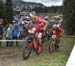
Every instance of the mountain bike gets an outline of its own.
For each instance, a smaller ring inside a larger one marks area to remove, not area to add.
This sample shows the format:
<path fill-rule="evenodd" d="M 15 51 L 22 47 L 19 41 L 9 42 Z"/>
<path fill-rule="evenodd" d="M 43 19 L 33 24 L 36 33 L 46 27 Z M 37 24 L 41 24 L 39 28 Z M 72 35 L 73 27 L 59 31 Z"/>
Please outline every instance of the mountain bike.
<path fill-rule="evenodd" d="M 55 34 L 55 32 L 54 30 L 50 40 L 49 45 L 49 53 L 51 53 L 55 51 L 56 49 L 57 37 Z"/>
<path fill-rule="evenodd" d="M 28 32 L 28 37 L 26 39 L 25 43 L 23 47 L 23 58 L 24 60 L 28 59 L 31 54 L 32 50 L 36 52 L 37 55 L 41 54 L 38 52 L 39 43 L 38 42 L 40 41 L 38 41 L 36 36 L 38 36 L 38 31 L 35 31 L 35 29 L 29 29 Z"/>

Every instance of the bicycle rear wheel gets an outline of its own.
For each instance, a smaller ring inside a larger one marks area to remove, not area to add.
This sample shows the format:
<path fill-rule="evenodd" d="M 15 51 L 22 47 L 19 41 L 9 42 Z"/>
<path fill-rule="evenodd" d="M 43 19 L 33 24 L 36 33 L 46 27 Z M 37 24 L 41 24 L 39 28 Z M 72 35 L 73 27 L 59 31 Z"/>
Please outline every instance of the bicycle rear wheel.
<path fill-rule="evenodd" d="M 39 47 L 35 49 L 36 54 L 39 55 L 40 55 L 41 51 L 40 53 L 39 50 L 40 45 L 38 44 L 37 46 Z M 41 47 L 42 48 L 42 44 Z M 40 50 L 42 51 L 42 49 Z"/>
<path fill-rule="evenodd" d="M 38 52 L 38 49 L 35 49 L 36 55 L 40 55 L 40 52 Z"/>

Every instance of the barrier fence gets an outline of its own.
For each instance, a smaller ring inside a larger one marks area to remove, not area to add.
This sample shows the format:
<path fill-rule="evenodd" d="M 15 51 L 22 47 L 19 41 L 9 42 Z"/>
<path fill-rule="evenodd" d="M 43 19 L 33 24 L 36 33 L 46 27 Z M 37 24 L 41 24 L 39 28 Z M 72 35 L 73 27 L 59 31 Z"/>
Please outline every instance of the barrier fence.
<path fill-rule="evenodd" d="M 27 41 L 25 40 L 0 40 L 0 42 L 12 41 Z"/>

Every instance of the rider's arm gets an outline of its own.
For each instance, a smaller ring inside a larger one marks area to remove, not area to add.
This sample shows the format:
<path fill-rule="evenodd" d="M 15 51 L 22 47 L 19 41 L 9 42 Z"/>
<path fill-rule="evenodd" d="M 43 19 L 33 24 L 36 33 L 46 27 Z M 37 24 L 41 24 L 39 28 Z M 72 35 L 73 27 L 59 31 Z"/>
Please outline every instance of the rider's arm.
<path fill-rule="evenodd" d="M 58 27 L 60 37 L 61 35 L 62 37 L 64 30 L 60 27 Z"/>
<path fill-rule="evenodd" d="M 44 23 L 45 21 L 44 31 L 46 29 L 49 23 L 47 23 L 49 22 L 45 20 Z"/>
<path fill-rule="evenodd" d="M 57 28 L 63 33 L 64 31 L 64 29 L 60 27 Z"/>

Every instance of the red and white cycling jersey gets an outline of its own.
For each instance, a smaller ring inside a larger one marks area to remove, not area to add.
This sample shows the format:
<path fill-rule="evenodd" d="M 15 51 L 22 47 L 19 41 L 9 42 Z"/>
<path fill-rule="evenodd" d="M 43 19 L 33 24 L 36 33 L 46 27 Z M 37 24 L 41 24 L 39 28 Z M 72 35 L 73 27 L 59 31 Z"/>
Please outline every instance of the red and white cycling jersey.
<path fill-rule="evenodd" d="M 46 19 L 45 21 L 42 17 L 38 16 L 37 15 L 34 28 L 37 30 L 43 30 L 43 29 L 46 24 Z"/>

